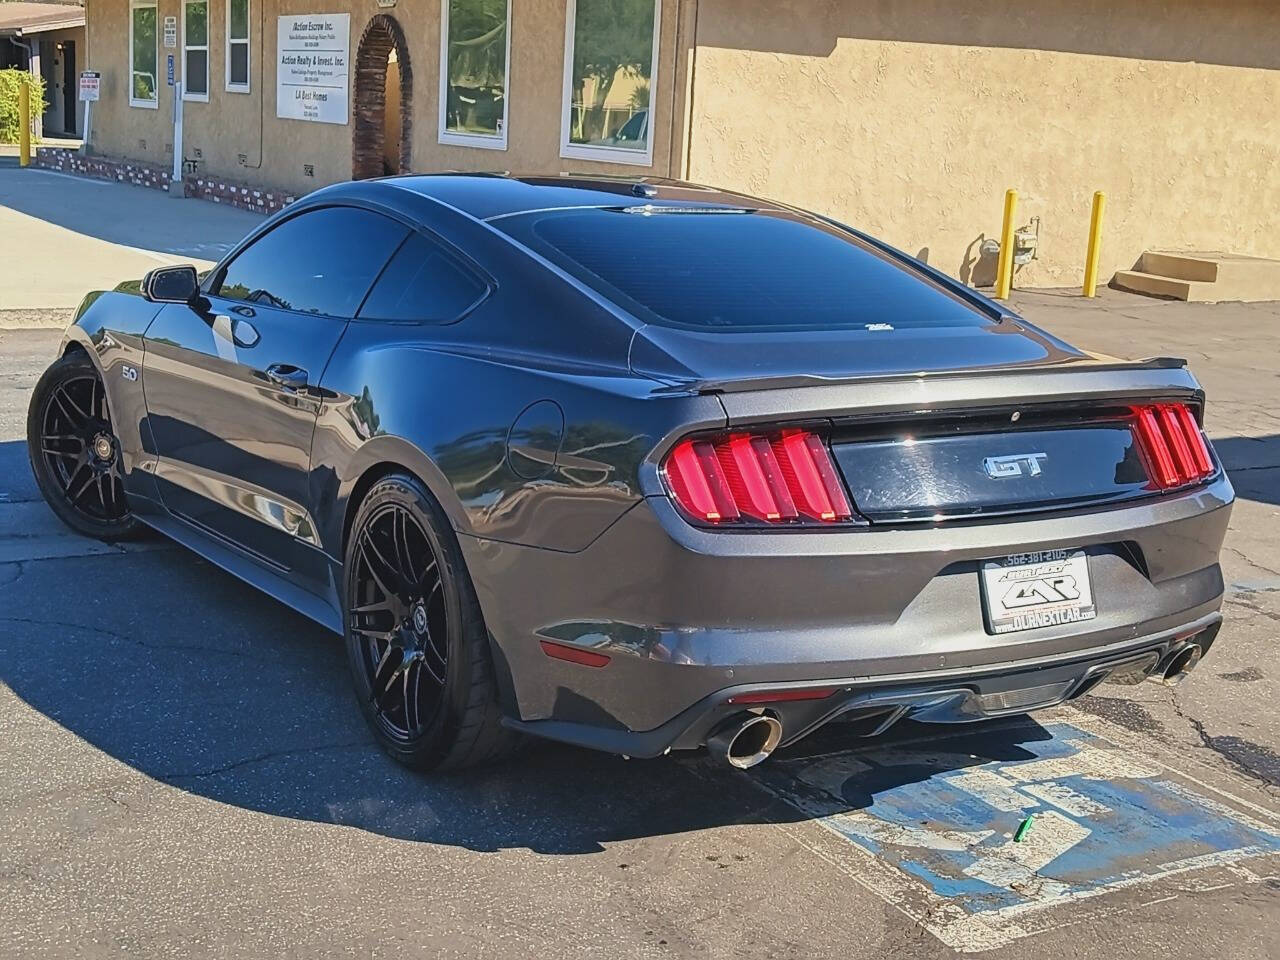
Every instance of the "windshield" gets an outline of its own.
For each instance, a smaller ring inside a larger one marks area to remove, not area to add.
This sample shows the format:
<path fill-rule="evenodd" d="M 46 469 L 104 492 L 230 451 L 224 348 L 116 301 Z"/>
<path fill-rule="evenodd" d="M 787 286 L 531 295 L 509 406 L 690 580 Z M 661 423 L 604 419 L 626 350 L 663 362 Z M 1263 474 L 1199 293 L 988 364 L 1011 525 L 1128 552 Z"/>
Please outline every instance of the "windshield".
<path fill-rule="evenodd" d="M 649 209 L 635 207 L 545 211 L 499 221 L 498 226 L 647 323 L 712 330 L 765 330 L 878 329 L 984 325 L 992 320 L 962 299 L 901 265 L 846 232 L 784 213 L 734 210 L 682 212 L 673 207 Z"/>

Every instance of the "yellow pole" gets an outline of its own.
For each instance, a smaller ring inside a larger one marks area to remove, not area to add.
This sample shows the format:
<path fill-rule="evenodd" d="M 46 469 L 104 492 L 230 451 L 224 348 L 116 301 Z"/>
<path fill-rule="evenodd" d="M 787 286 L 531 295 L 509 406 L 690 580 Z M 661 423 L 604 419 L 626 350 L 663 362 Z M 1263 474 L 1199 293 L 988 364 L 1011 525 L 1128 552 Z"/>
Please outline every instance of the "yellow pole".
<path fill-rule="evenodd" d="M 19 155 L 20 167 L 26 167 L 30 164 L 31 142 L 31 128 L 30 85 L 25 79 L 19 82 L 19 96 L 20 144 Z"/>
<path fill-rule="evenodd" d="M 1093 195 L 1092 209 L 1082 295 L 1089 298 L 1095 297 L 1099 262 L 1102 221 L 1105 207 L 1105 194 L 1099 190 Z"/>
<path fill-rule="evenodd" d="M 1008 189 L 1005 196 L 1003 220 L 1000 242 L 994 298 L 998 300 L 1007 299 L 1010 295 L 1012 283 L 1014 222 L 1017 204 L 1017 190 Z"/>

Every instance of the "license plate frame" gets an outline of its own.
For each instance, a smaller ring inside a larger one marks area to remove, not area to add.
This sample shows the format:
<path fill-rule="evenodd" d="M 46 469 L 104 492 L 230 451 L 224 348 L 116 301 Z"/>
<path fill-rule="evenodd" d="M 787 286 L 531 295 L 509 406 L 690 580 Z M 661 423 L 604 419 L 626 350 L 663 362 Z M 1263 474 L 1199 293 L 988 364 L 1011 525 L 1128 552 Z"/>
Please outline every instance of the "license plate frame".
<path fill-rule="evenodd" d="M 980 567 L 980 582 L 984 617 L 989 634 L 1001 635 L 1048 627 L 1068 625 L 1096 619 L 1097 611 L 1087 553 L 1082 549 L 1067 548 L 1031 552 L 983 561 Z"/>

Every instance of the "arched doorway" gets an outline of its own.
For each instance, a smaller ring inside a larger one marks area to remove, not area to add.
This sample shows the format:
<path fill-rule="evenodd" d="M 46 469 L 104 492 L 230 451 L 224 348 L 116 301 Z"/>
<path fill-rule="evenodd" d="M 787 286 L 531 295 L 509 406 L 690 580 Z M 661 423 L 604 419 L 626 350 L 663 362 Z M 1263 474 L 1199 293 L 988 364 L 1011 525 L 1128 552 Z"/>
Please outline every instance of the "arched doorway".
<path fill-rule="evenodd" d="M 355 69 L 353 151 L 352 179 L 363 179 L 393 173 L 409 173 L 411 150 L 412 71 L 403 30 L 395 17 L 380 13 L 371 19 L 361 36 L 357 50 Z"/>

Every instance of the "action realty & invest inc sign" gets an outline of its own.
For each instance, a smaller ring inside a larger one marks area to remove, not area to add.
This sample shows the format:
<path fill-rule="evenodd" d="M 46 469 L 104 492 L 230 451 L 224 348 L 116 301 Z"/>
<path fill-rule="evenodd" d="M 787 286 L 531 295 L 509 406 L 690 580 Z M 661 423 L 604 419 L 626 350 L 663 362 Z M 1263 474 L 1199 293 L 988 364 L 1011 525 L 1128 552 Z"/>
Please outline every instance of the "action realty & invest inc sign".
<path fill-rule="evenodd" d="M 350 14 L 309 14 L 278 17 L 277 36 L 277 117 L 346 125 L 349 120 L 349 74 Z"/>

